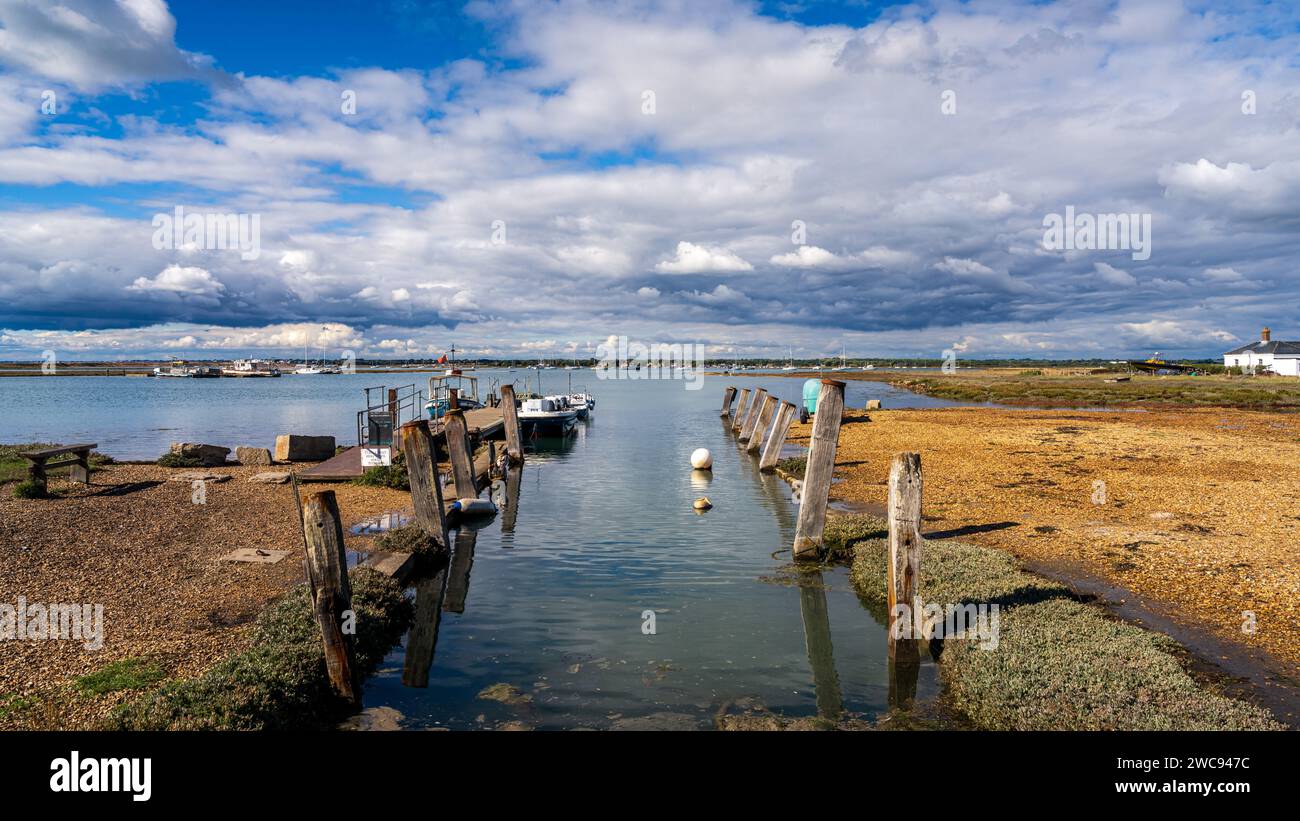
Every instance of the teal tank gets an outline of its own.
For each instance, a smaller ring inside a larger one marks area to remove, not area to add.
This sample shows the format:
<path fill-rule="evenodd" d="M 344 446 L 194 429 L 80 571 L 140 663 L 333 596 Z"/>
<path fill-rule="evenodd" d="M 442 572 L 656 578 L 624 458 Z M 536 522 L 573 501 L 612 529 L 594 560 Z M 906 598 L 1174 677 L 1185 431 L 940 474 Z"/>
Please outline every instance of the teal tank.
<path fill-rule="evenodd" d="M 817 400 L 820 392 L 821 384 L 821 380 L 813 378 L 805 381 L 803 385 L 802 394 L 804 407 L 808 414 L 815 414 L 816 410 Z"/>

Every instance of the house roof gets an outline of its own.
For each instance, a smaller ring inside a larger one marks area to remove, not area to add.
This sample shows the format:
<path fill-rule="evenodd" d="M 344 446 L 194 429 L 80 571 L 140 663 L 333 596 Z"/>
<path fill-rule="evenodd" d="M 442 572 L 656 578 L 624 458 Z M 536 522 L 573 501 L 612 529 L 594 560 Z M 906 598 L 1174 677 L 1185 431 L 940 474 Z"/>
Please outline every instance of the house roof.
<path fill-rule="evenodd" d="M 1223 356 L 1242 354 L 1249 352 L 1255 354 L 1300 355 L 1300 341 L 1287 341 L 1276 340 L 1267 342 L 1257 341 L 1227 352 Z"/>

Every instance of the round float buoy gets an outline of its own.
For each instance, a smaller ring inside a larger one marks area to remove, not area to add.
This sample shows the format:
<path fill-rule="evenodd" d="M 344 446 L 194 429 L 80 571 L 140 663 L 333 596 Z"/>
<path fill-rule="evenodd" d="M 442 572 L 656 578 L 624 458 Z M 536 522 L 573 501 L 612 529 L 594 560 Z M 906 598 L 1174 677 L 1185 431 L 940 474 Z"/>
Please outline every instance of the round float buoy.
<path fill-rule="evenodd" d="M 701 511 L 710 509 L 713 505 L 707 497 L 700 497 L 694 501 L 693 506 L 695 510 L 699 510 Z"/>
<path fill-rule="evenodd" d="M 693 468 L 703 470 L 710 470 L 713 462 L 710 451 L 706 448 L 697 448 L 691 455 L 691 463 Z"/>

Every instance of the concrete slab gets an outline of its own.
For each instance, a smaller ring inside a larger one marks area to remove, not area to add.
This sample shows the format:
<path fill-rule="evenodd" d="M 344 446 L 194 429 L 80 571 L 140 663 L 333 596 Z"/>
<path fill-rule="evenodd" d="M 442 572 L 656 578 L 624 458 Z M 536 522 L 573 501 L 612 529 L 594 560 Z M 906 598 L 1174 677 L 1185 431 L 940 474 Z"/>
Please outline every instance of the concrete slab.
<path fill-rule="evenodd" d="M 219 558 L 223 561 L 232 561 L 265 564 L 276 564 L 291 552 L 286 550 L 272 550 L 253 548 L 240 548 Z"/>

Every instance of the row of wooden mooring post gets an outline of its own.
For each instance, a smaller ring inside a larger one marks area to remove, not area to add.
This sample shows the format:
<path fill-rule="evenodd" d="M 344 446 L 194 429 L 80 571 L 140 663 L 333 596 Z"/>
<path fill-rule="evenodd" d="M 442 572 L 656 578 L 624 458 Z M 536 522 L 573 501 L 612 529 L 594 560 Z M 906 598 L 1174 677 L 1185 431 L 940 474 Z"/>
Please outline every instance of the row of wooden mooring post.
<path fill-rule="evenodd" d="M 300 499 L 299 508 L 303 531 L 306 569 L 316 621 L 321 632 L 326 668 L 332 690 L 352 706 L 358 703 L 359 683 L 355 670 L 351 635 L 344 631 L 344 623 L 351 615 L 351 594 L 341 518 L 334 490 L 314 491 L 298 498 L 295 480 L 295 497 Z M 400 446 L 405 458 L 416 523 L 442 551 L 451 550 L 445 503 L 437 463 L 437 439 L 426 420 L 412 420 L 399 428 Z M 479 488 L 473 461 L 473 452 L 463 411 L 454 407 L 444 415 L 442 431 L 452 471 L 452 479 L 458 498 L 478 498 Z M 508 466 L 517 468 L 523 464 L 522 438 L 512 385 L 500 388 Z"/>
<path fill-rule="evenodd" d="M 889 651 L 891 661 L 908 666 L 919 658 L 918 638 L 910 632 L 895 628 L 899 605 L 905 605 L 913 620 L 920 604 L 918 595 L 922 546 L 921 526 L 923 483 L 920 454 L 900 452 L 892 460 L 888 483 L 888 571 Z M 843 418 L 845 382 L 823 378 L 818 396 L 792 552 L 796 560 L 817 559 L 821 550 L 840 427 Z M 793 403 L 779 401 L 760 388 L 751 395 L 750 388 L 741 388 L 734 416 L 730 408 L 738 392 L 735 386 L 725 388 L 722 415 L 731 419 L 731 427 L 750 454 L 755 453 L 763 432 L 768 430 L 759 468 L 766 472 L 774 469 L 797 408 Z M 767 426 L 778 401 L 781 406 L 769 431 Z"/>
<path fill-rule="evenodd" d="M 793 549 L 795 559 L 815 559 L 821 545 L 844 401 L 845 383 L 824 378 L 821 383 L 807 463 Z M 731 427 L 749 454 L 759 453 L 761 441 L 760 471 L 774 470 L 797 409 L 795 404 L 779 400 L 760 387 L 751 394 L 749 387 L 740 389 L 736 413 L 731 415 L 731 406 L 737 388 L 726 387 L 722 415 L 731 419 Z"/>

